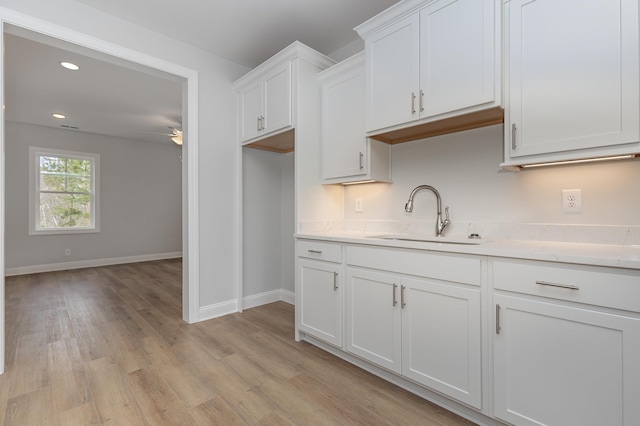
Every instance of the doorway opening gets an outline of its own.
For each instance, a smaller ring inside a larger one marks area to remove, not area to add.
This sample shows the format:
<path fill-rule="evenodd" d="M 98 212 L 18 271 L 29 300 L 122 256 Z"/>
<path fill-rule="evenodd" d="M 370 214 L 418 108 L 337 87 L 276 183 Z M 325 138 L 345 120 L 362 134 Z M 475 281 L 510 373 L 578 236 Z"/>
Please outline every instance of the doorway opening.
<path fill-rule="evenodd" d="M 39 41 L 46 40 L 50 44 L 68 47 L 80 54 L 151 75 L 172 80 L 178 84 L 182 93 L 181 111 L 183 138 L 182 152 L 176 151 L 175 160 L 180 163 L 181 196 L 181 223 L 179 232 L 182 242 L 181 250 L 183 259 L 182 278 L 182 319 L 190 323 L 198 321 L 198 271 L 197 173 L 197 149 L 198 145 L 197 122 L 197 72 L 165 60 L 143 55 L 135 51 L 59 27 L 44 24 L 40 21 L 24 17 L 1 20 L 2 28 L 0 39 L 4 39 L 6 35 L 23 35 L 28 34 Z M 4 328 L 4 277 L 7 266 L 5 262 L 5 234 L 7 219 L 5 212 L 6 202 L 5 185 L 9 177 L 6 172 L 4 153 L 6 127 L 6 110 L 1 121 L 2 148 L 0 162 L 0 186 L 3 190 L 0 207 L 1 217 L 0 266 L 3 273 L 0 279 L 0 374 L 4 372 L 5 333 Z M 6 85 L 4 58 L 2 58 L 2 77 Z M 4 101 L 6 86 L 1 88 Z"/>

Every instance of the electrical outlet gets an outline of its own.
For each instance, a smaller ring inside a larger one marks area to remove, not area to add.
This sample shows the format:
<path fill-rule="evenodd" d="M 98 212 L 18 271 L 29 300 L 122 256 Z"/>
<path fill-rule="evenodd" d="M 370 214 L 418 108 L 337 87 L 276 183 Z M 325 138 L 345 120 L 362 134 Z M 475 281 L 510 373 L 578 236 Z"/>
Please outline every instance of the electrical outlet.
<path fill-rule="evenodd" d="M 71 254 L 71 250 L 67 248 L 66 250 L 65 248 L 65 256 L 70 256 Z"/>
<path fill-rule="evenodd" d="M 363 213 L 363 199 L 361 198 L 356 198 L 355 201 L 355 212 L 361 213 L 362 211 Z"/>
<path fill-rule="evenodd" d="M 581 189 L 572 189 L 570 190 L 562 190 L 562 209 L 563 213 L 582 213 L 582 196 Z"/>

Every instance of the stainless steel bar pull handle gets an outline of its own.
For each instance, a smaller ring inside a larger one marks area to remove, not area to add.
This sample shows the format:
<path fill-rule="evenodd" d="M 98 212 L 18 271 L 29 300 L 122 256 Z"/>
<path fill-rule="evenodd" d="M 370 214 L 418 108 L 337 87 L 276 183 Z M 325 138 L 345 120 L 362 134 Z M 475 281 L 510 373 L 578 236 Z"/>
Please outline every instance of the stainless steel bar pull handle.
<path fill-rule="evenodd" d="M 322 252 L 323 251 L 319 250 L 308 249 L 307 251 L 310 253 L 317 254 L 321 254 Z"/>
<path fill-rule="evenodd" d="M 257 118 L 257 130 L 260 131 L 261 129 L 261 118 L 259 115 Z"/>
<path fill-rule="evenodd" d="M 501 327 L 500 326 L 500 310 L 501 308 L 499 304 L 496 304 L 495 321 L 496 322 L 495 327 L 495 332 L 496 334 L 500 334 Z"/>
<path fill-rule="evenodd" d="M 512 130 L 511 139 L 511 144 L 512 150 L 516 150 L 517 145 L 516 142 L 516 124 L 514 123 L 513 122 L 511 132 Z"/>
<path fill-rule="evenodd" d="M 574 290 L 579 290 L 579 286 L 563 284 L 554 283 L 543 281 L 536 281 L 536 284 L 544 286 L 547 286 L 560 288 Z"/>
<path fill-rule="evenodd" d="M 420 112 L 423 112 L 424 110 L 424 94 L 423 90 L 420 90 L 420 95 L 419 104 Z"/>
<path fill-rule="evenodd" d="M 401 307 L 403 310 L 406 305 L 405 300 L 405 291 L 406 287 L 405 286 L 401 286 Z"/>
<path fill-rule="evenodd" d="M 335 292 L 338 288 L 337 281 L 338 274 L 339 273 L 335 272 L 334 273 L 333 288 Z"/>
<path fill-rule="evenodd" d="M 364 154 L 361 151 L 359 154 L 359 169 L 362 170 L 364 168 L 363 161 Z"/>
<path fill-rule="evenodd" d="M 392 305 L 395 307 L 397 305 L 396 290 L 398 286 L 394 282 L 393 287 L 393 300 Z"/>
<path fill-rule="evenodd" d="M 412 92 L 411 95 L 411 113 L 412 115 L 416 113 L 415 104 L 416 97 L 415 92 Z"/>

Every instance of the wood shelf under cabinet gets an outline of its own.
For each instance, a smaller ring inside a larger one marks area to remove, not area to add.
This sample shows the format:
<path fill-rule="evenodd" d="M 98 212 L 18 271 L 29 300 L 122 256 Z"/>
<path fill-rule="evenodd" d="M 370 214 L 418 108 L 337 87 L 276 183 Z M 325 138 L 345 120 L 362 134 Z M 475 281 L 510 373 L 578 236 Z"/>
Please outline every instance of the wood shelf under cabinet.
<path fill-rule="evenodd" d="M 504 121 L 504 109 L 501 107 L 494 107 L 488 109 L 426 123 L 410 127 L 386 132 L 375 135 L 369 135 L 370 138 L 390 144 L 397 144 L 452 133 L 503 123 Z"/>
<path fill-rule="evenodd" d="M 276 134 L 242 146 L 245 147 L 270 151 L 280 153 L 288 153 L 294 151 L 295 144 L 294 129 L 291 129 L 285 132 Z"/>

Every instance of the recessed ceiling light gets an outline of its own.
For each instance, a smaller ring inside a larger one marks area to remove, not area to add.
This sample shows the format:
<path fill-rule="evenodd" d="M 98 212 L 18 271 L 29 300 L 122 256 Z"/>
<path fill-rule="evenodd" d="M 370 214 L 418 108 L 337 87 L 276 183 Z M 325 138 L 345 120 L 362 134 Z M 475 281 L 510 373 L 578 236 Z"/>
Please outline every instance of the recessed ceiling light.
<path fill-rule="evenodd" d="M 53 113 L 51 114 L 54 118 L 59 119 L 64 119 L 67 117 L 63 114 L 59 113 Z"/>
<path fill-rule="evenodd" d="M 73 63 L 65 61 L 61 61 L 63 62 L 60 62 L 60 65 L 67 69 L 72 70 L 79 70 L 80 67 L 77 65 Z"/>

